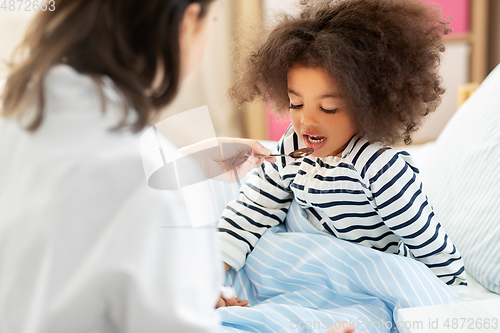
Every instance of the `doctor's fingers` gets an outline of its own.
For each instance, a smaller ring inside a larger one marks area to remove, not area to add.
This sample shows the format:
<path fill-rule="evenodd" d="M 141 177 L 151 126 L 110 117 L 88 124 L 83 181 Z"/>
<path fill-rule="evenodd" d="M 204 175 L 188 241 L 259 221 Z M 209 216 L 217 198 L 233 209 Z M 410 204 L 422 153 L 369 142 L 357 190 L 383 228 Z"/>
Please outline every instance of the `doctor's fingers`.
<path fill-rule="evenodd" d="M 219 142 L 223 152 L 224 159 L 230 159 L 235 156 L 242 154 L 240 153 L 251 155 L 271 155 L 272 151 L 263 146 L 259 141 L 250 139 L 227 139 L 223 142 Z M 269 157 L 265 159 L 272 163 L 276 162 L 276 157 Z"/>
<path fill-rule="evenodd" d="M 260 168 L 265 160 L 266 159 L 262 158 L 249 157 L 247 160 L 236 169 L 239 177 L 240 179 L 244 177 L 247 173 L 254 169 Z"/>
<path fill-rule="evenodd" d="M 268 149 L 263 146 L 259 141 L 255 140 L 248 139 L 245 143 L 251 147 L 254 155 L 269 155 L 272 153 L 271 150 Z"/>

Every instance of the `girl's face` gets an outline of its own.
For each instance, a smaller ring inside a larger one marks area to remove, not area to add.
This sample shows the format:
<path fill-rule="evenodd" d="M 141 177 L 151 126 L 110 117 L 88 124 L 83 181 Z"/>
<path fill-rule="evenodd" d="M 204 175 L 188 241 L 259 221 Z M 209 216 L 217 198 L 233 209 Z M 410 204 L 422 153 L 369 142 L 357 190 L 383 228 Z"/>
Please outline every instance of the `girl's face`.
<path fill-rule="evenodd" d="M 290 118 L 295 131 L 307 147 L 315 149 L 313 156 L 319 157 L 334 156 L 340 156 L 352 137 L 358 131 L 356 123 L 338 86 L 334 80 L 326 74 L 322 68 L 293 67 L 288 74 L 288 93 L 290 101 Z"/>

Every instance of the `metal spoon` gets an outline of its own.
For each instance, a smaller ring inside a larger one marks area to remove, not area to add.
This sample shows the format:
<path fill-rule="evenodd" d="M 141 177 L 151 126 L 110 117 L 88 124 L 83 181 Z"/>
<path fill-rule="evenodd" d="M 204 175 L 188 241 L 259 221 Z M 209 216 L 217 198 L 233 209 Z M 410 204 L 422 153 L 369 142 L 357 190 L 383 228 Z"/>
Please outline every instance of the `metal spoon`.
<path fill-rule="evenodd" d="M 313 153 L 315 149 L 311 148 L 302 148 L 297 150 L 296 150 L 288 154 L 282 154 L 262 155 L 250 155 L 246 154 L 246 156 L 251 156 L 259 158 L 264 157 L 273 157 L 288 156 L 294 158 L 300 158 L 305 157 Z"/>

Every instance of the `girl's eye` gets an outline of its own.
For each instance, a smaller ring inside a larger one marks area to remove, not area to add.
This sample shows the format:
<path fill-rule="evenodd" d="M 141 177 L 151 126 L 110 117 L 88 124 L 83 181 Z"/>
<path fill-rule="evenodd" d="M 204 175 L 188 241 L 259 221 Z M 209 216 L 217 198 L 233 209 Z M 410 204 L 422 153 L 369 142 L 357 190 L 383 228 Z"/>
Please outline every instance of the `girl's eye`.
<path fill-rule="evenodd" d="M 298 109 L 302 107 L 304 105 L 298 105 L 290 104 L 289 108 L 292 109 Z"/>
<path fill-rule="evenodd" d="M 331 110 L 322 108 L 320 109 L 326 113 L 332 114 L 337 112 L 338 109 L 335 109 Z"/>

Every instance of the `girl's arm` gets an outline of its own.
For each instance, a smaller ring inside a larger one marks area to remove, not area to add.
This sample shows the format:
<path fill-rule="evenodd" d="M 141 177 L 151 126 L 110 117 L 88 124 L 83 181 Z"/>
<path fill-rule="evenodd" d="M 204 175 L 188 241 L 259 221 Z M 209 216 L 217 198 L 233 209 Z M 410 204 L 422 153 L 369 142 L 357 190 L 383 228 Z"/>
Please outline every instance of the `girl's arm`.
<path fill-rule="evenodd" d="M 370 186 L 379 214 L 387 226 L 402 239 L 403 244 L 399 244 L 401 252 L 409 251 L 414 258 L 425 264 L 433 271 L 436 276 L 449 285 L 465 283 L 466 279 L 463 261 L 458 251 L 435 215 L 433 208 L 424 192 L 423 185 L 418 176 L 418 170 L 414 167 L 410 154 L 390 149 L 378 157 L 379 162 L 371 166 L 369 172 Z"/>
<path fill-rule="evenodd" d="M 264 163 L 260 168 L 254 171 L 246 184 L 242 185 L 238 199 L 229 203 L 223 213 L 218 225 L 219 229 L 218 234 L 224 262 L 238 271 L 244 264 L 247 254 L 251 252 L 262 234 L 270 228 L 284 221 L 289 207 L 293 198 L 293 193 L 283 182 L 280 176 L 278 164 Z M 278 144 L 279 151 L 284 143 L 285 135 Z"/>

